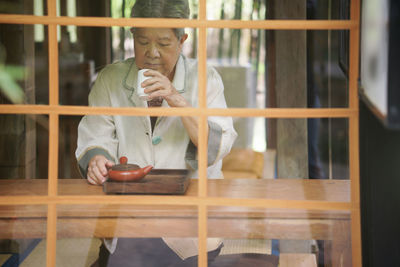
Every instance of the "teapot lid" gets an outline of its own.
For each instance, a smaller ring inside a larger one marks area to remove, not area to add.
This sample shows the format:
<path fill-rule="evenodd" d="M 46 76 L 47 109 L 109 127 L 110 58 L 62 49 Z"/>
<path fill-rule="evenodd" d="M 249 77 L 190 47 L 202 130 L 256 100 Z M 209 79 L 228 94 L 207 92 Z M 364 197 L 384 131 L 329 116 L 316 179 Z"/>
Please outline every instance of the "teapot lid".
<path fill-rule="evenodd" d="M 119 159 L 120 164 L 117 164 L 111 167 L 112 170 L 119 171 L 129 171 L 133 170 L 140 169 L 140 166 L 136 164 L 128 164 L 127 161 L 128 161 L 127 157 L 124 157 L 124 156 Z"/>

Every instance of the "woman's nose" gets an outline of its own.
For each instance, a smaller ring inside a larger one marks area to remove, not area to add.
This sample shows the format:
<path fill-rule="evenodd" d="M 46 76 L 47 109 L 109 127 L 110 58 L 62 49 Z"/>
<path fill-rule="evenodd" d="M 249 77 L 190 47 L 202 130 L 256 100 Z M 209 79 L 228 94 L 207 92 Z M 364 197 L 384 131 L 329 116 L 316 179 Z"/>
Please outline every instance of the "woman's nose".
<path fill-rule="evenodd" d="M 155 45 L 152 45 L 148 47 L 147 52 L 147 56 L 153 58 L 155 58 L 160 57 L 160 53 L 158 49 Z"/>

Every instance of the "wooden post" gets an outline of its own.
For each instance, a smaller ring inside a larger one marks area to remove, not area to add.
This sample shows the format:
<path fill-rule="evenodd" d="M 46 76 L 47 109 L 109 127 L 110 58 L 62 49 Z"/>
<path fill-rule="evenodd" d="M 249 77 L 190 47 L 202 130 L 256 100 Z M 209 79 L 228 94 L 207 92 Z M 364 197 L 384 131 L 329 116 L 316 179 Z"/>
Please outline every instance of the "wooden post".
<path fill-rule="evenodd" d="M 271 32 L 268 47 L 274 48 L 266 56 L 273 56 L 267 61 L 270 63 L 268 76 L 269 82 L 273 91 L 267 94 L 274 97 L 269 103 L 275 105 L 268 107 L 289 108 L 307 108 L 307 52 L 306 31 L 290 31 L 282 30 Z M 308 178 L 308 152 L 307 129 L 307 119 L 292 119 L 279 119 L 273 125 L 276 129 L 269 129 L 276 132 L 276 136 L 269 134 L 269 137 L 275 138 L 277 153 L 277 178 Z M 306 19 L 306 0 L 277 0 L 268 2 L 273 17 L 267 17 L 267 19 Z M 280 240 L 280 252 L 286 252 L 311 253 L 311 243 L 308 241 L 294 240 Z"/>
<path fill-rule="evenodd" d="M 110 39 L 111 31 L 111 27 L 78 27 L 77 31 L 78 33 L 78 38 L 83 47 L 84 56 L 86 60 L 94 60 L 96 72 L 102 68 L 107 64 L 111 63 L 111 43 Z M 89 1 L 77 1 L 77 16 L 86 16 L 107 17 L 111 17 L 110 0 L 99 0 L 101 1 L 96 1 L 96 5 Z"/>
<path fill-rule="evenodd" d="M 306 35 L 306 31 L 274 31 L 275 62 L 271 62 L 274 77 L 268 77 L 274 81 L 276 107 L 283 108 L 307 108 L 307 100 Z M 308 170 L 307 119 L 279 119 L 277 122 L 277 172 L 279 178 L 308 178 Z M 280 1 L 272 1 L 270 8 L 273 8 L 274 19 L 306 19 L 306 0 L 282 0 Z"/>

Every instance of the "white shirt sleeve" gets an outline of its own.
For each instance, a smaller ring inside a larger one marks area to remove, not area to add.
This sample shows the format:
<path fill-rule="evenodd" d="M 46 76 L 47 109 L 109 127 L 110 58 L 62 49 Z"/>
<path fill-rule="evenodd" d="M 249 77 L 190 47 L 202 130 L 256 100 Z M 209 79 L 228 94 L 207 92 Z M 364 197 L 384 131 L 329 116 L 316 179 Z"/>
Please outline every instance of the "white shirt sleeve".
<path fill-rule="evenodd" d="M 78 141 L 76 153 L 81 172 L 85 172 L 86 170 L 87 164 L 93 155 L 93 151 L 104 155 L 109 159 L 115 161 L 117 154 L 118 141 L 116 137 L 115 124 L 114 126 L 113 116 L 107 115 L 85 115 L 82 119 L 78 127 Z M 89 95 L 89 106 L 111 106 L 109 92 L 104 84 L 102 72 L 101 72 L 96 80 L 95 84 L 93 86 Z M 85 173 L 81 174 L 85 176 Z"/>
<path fill-rule="evenodd" d="M 209 154 L 214 154 L 214 163 L 220 160 L 228 154 L 237 136 L 237 134 L 233 127 L 233 122 L 231 117 L 224 117 L 209 117 L 208 122 L 210 127 L 209 142 L 213 145 L 209 146 Z M 227 107 L 224 95 L 224 87 L 222 79 L 218 73 L 214 68 L 210 67 L 207 74 L 207 107 L 210 108 L 227 108 Z M 217 131 L 220 136 L 219 140 L 213 137 Z M 210 162 L 210 156 L 209 159 Z"/>

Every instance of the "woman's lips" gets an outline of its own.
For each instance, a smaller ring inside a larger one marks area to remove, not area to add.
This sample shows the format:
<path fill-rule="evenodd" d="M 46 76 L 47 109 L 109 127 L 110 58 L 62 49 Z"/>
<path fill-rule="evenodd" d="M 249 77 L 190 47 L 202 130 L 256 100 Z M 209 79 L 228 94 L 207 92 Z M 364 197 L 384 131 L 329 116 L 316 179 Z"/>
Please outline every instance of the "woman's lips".
<path fill-rule="evenodd" d="M 158 69 L 161 65 L 162 64 L 155 64 L 149 63 L 145 63 L 146 68 L 154 69 Z"/>

